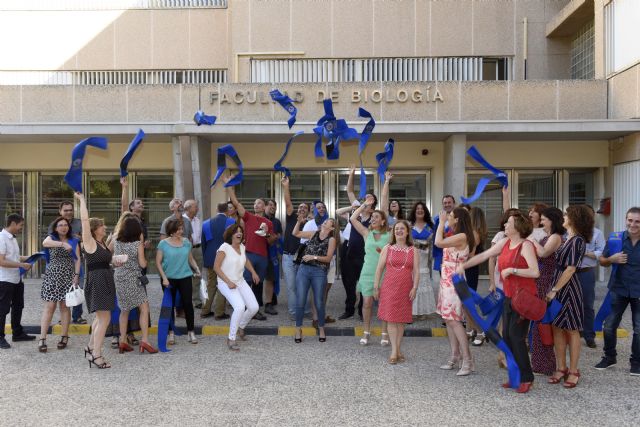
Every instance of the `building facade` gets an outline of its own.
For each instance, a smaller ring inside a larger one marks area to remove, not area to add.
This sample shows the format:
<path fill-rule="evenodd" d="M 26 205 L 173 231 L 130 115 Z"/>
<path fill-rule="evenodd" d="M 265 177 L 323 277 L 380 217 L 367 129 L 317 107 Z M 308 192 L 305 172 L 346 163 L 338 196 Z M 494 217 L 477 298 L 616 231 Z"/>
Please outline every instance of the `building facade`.
<path fill-rule="evenodd" d="M 168 201 L 174 196 L 200 199 L 205 218 L 224 194 L 220 186 L 208 189 L 216 169 L 217 147 L 233 143 L 244 165 L 245 177 L 237 192 L 248 205 L 257 197 L 271 197 L 282 203 L 279 176 L 273 169 L 290 135 L 301 129 L 307 134 L 295 141 L 284 164 L 292 169 L 291 188 L 294 201 L 324 199 L 330 210 L 345 205 L 348 166 L 359 163 L 357 141 L 342 142 L 340 160 L 317 159 L 313 154 L 315 122 L 323 115 L 322 99 L 333 98 L 335 115 L 361 131 L 367 121 L 357 116 L 359 106 L 368 110 L 378 123 L 362 157 L 367 173 L 367 185 L 379 192 L 375 158 L 388 138 L 396 139 L 391 196 L 408 207 L 422 199 L 437 214 L 442 194 L 466 195 L 486 172 L 464 154 L 473 144 L 495 165 L 507 171 L 513 205 L 524 209 L 536 200 L 563 207 L 573 203 L 589 203 L 597 209 L 611 202 L 611 210 L 598 216 L 598 225 L 605 230 L 620 229 L 626 207 L 640 203 L 640 51 L 632 45 L 639 35 L 640 3 L 632 0 L 144 0 L 20 0 L 0 0 L 0 38 L 11 41 L 0 46 L 0 211 L 23 211 L 28 220 L 21 242 L 25 253 L 36 252 L 61 200 L 73 198 L 71 191 L 62 181 L 73 145 L 89 135 L 108 136 L 108 152 L 89 151 L 84 167 L 86 191 L 91 213 L 114 225 L 120 205 L 119 162 L 133 136 L 141 127 L 148 136 L 131 162 L 130 196 L 144 199 L 152 239 L 158 239 L 160 221 L 168 215 Z M 489 187 L 477 204 L 486 210 L 491 231 L 497 229 L 502 195 L 497 184 Z M 286 126 L 287 113 L 267 96 L 273 87 L 285 92 L 298 103 L 298 121 L 291 130 Z M 196 126 L 191 118 L 198 108 L 218 117 L 215 126 Z"/>

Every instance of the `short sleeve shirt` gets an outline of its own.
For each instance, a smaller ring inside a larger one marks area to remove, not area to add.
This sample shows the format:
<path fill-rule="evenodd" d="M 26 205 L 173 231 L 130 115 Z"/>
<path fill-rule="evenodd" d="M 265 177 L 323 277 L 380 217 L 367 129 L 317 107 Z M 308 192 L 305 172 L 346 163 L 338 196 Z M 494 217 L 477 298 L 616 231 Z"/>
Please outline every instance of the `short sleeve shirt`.
<path fill-rule="evenodd" d="M 246 260 L 245 246 L 241 244 L 240 249 L 241 253 L 239 255 L 231 245 L 225 242 L 220 247 L 217 252 L 221 252 L 225 253 L 225 257 L 221 265 L 221 269 L 226 276 L 235 284 L 244 279 L 243 276 Z M 218 283 L 225 283 L 219 276 L 217 277 Z"/>
<path fill-rule="evenodd" d="M 252 214 L 246 210 L 244 215 L 242 218 L 245 224 L 245 229 L 246 251 L 252 253 L 265 257 L 268 257 L 268 243 L 266 237 L 256 235 L 255 233 L 260 227 L 262 223 L 267 223 L 267 234 L 273 234 L 273 223 L 266 218 Z"/>
<path fill-rule="evenodd" d="M 180 279 L 193 276 L 193 273 L 189 264 L 189 256 L 192 245 L 186 238 L 183 238 L 183 244 L 179 247 L 172 246 L 166 239 L 159 242 L 158 249 L 163 251 L 162 267 L 167 278 L 176 279 Z"/>
<path fill-rule="evenodd" d="M 6 230 L 3 229 L 0 233 L 0 255 L 4 255 L 6 261 L 18 262 L 20 261 L 19 248 L 17 241 L 14 235 Z M 19 268 L 14 268 L 0 267 L 0 282 L 7 282 L 16 284 L 20 283 L 20 277 Z"/>

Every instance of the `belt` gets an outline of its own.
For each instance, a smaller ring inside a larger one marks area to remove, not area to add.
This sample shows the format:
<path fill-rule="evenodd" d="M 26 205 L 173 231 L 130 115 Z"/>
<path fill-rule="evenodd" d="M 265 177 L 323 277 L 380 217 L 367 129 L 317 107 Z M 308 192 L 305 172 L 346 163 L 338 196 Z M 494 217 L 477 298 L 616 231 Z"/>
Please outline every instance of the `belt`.
<path fill-rule="evenodd" d="M 200 248 L 201 246 L 201 244 L 196 244 L 195 246 L 194 244 L 192 248 L 195 249 Z"/>
<path fill-rule="evenodd" d="M 87 271 L 89 272 L 99 270 L 110 269 L 111 267 L 109 263 L 105 262 L 95 262 L 97 263 L 92 263 L 87 265 Z"/>
<path fill-rule="evenodd" d="M 583 268 L 579 268 L 575 271 L 578 273 L 581 273 L 590 271 L 593 267 L 585 267 Z"/>

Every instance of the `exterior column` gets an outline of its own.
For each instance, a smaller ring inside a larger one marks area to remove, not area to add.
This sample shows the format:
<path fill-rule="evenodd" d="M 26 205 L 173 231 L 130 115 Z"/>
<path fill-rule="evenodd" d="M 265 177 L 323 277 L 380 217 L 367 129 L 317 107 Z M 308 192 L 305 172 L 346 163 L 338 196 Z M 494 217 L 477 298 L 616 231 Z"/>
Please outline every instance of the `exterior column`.
<path fill-rule="evenodd" d="M 460 196 L 464 194 L 465 184 L 465 168 L 466 144 L 467 140 L 465 134 L 455 134 L 446 139 L 444 143 L 444 190 L 443 195 L 449 194 L 454 196 L 458 203 Z M 437 202 L 434 206 L 440 206 Z"/>
<path fill-rule="evenodd" d="M 210 217 L 212 212 L 211 201 L 210 183 L 211 179 L 211 147 L 210 143 L 202 138 L 195 136 L 191 136 L 190 145 L 191 150 L 193 185 L 193 198 L 199 202 L 200 210 L 200 217 L 205 219 Z"/>
<path fill-rule="evenodd" d="M 178 136 L 172 138 L 173 159 L 174 173 L 174 196 L 183 200 L 189 199 L 194 197 L 193 180 L 193 175 L 191 155 L 191 145 L 190 136 L 186 135 Z"/>

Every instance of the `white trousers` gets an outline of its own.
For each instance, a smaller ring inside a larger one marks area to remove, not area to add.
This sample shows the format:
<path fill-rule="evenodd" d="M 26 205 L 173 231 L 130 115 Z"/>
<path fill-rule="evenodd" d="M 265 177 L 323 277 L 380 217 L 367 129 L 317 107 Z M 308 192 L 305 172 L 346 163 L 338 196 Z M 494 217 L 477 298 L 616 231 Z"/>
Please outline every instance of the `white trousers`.
<path fill-rule="evenodd" d="M 218 288 L 233 308 L 233 312 L 230 319 L 229 340 L 236 340 L 236 335 L 238 328 L 244 329 L 259 309 L 258 303 L 250 286 L 243 280 L 236 288 L 230 289 L 226 283 L 218 280 Z"/>

